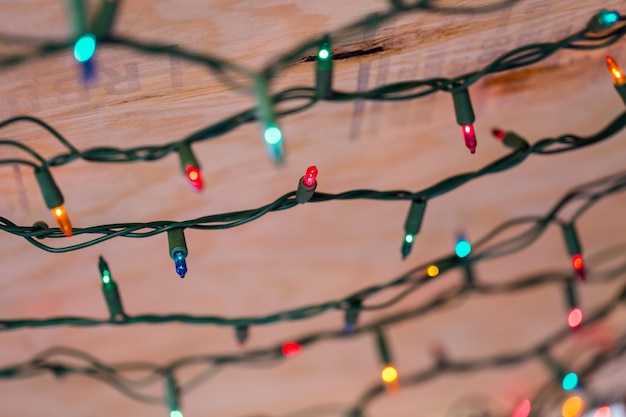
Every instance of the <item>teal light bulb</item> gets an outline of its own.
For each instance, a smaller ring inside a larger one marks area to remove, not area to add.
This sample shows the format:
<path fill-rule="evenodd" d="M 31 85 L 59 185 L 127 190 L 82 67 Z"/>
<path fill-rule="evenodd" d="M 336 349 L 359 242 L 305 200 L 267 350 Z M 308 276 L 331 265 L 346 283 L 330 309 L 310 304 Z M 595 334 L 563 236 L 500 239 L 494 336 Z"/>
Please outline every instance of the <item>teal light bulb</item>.
<path fill-rule="evenodd" d="M 275 145 L 279 143 L 282 139 L 282 134 L 279 128 L 275 126 L 270 126 L 265 130 L 264 137 L 264 138 L 267 144 L 271 145 Z"/>
<path fill-rule="evenodd" d="M 76 42 L 74 48 L 74 55 L 77 61 L 81 62 L 85 62 L 92 58 L 95 52 L 96 48 L 96 39 L 92 34 L 87 34 L 80 37 Z"/>
<path fill-rule="evenodd" d="M 602 26 L 608 28 L 618 21 L 619 17 L 618 13 L 617 13 L 613 11 L 604 11 L 600 13 L 598 17 L 600 22 Z"/>
<path fill-rule="evenodd" d="M 178 410 L 175 409 L 170 411 L 170 417 L 184 417 L 182 412 Z"/>
<path fill-rule="evenodd" d="M 456 254 L 459 258 L 463 258 L 469 255 L 471 251 L 471 245 L 466 239 L 462 238 L 457 241 L 455 249 Z"/>
<path fill-rule="evenodd" d="M 562 387 L 565 391 L 569 391 L 575 389 L 578 385 L 578 377 L 576 373 L 572 372 L 570 372 L 563 377 L 562 382 Z"/>
<path fill-rule="evenodd" d="M 414 240 L 414 235 L 410 234 L 406 234 L 405 237 L 405 242 L 410 243 L 412 243 Z"/>

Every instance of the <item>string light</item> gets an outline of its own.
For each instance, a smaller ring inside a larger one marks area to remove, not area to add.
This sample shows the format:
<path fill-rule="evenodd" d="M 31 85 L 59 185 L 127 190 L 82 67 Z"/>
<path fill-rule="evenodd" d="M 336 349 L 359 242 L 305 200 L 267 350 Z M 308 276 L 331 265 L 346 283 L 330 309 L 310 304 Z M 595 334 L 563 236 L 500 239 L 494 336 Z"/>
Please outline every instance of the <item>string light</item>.
<path fill-rule="evenodd" d="M 459 235 L 455 247 L 455 252 L 458 258 L 464 258 L 468 256 L 471 252 L 472 248 L 471 249 L 471 245 L 467 239 L 463 235 Z"/>
<path fill-rule="evenodd" d="M 597 32 L 611 28 L 615 23 L 619 20 L 620 16 L 617 12 L 603 9 L 591 18 L 588 24 L 588 29 L 593 32 Z"/>
<path fill-rule="evenodd" d="M 611 56 L 607 54 L 606 57 L 606 61 L 607 67 L 612 77 L 614 86 L 616 90 L 620 96 L 626 106 L 626 78 L 622 70 L 615 60 Z"/>
<path fill-rule="evenodd" d="M 585 281 L 585 272 L 583 259 L 581 255 L 582 251 L 580 243 L 574 226 L 572 223 L 562 225 L 562 229 L 568 252 L 572 258 L 572 266 L 576 274 L 581 281 Z"/>
<path fill-rule="evenodd" d="M 473 155 L 476 150 L 477 142 L 473 124 L 475 120 L 475 117 L 468 90 L 467 88 L 463 88 L 452 93 L 455 113 L 457 122 L 462 128 L 462 131 L 466 147 L 467 147 Z"/>
<path fill-rule="evenodd" d="M 606 57 L 606 61 L 607 67 L 612 77 L 615 86 L 621 86 L 626 84 L 626 79 L 622 70 L 615 60 L 611 56 L 607 54 Z"/>
<path fill-rule="evenodd" d="M 359 299 L 355 300 L 351 300 L 348 304 L 348 306 L 345 311 L 345 316 L 343 332 L 346 336 L 352 333 L 357 323 L 358 319 L 359 313 L 362 307 L 362 301 Z"/>
<path fill-rule="evenodd" d="M 563 377 L 562 382 L 562 387 L 565 391 L 569 391 L 574 389 L 578 387 L 578 376 L 575 372 L 570 372 Z"/>
<path fill-rule="evenodd" d="M 394 394 L 398 392 L 400 387 L 399 385 L 398 372 L 396 368 L 392 364 L 392 360 L 387 341 L 381 329 L 377 329 L 375 333 L 376 335 L 376 342 L 381 363 L 383 367 L 381 371 L 381 379 L 384 384 L 389 394 Z"/>
<path fill-rule="evenodd" d="M 241 346 L 245 345 L 248 339 L 249 335 L 249 327 L 246 325 L 241 326 L 241 325 L 235 327 L 235 336 L 238 343 Z"/>
<path fill-rule="evenodd" d="M 576 417 L 580 415 L 583 410 L 584 403 L 581 397 L 577 396 L 572 396 L 565 400 L 562 407 L 562 417 Z"/>
<path fill-rule="evenodd" d="M 332 97 L 332 81 L 333 77 L 332 71 L 333 65 L 330 44 L 330 38 L 327 34 L 323 39 L 317 55 L 316 70 L 316 93 L 318 98 L 323 99 L 328 99 Z"/>
<path fill-rule="evenodd" d="M 298 183 L 298 187 L 296 193 L 296 201 L 301 204 L 306 202 L 310 200 L 314 194 L 317 186 L 316 177 L 317 179 L 318 170 L 316 166 L 309 166 L 306 171 L 305 175 L 300 179 Z"/>
<path fill-rule="evenodd" d="M 179 389 L 174 378 L 172 374 L 168 374 L 166 378 L 166 397 L 168 406 L 170 411 L 169 412 L 169 417 L 184 417 L 180 410 L 179 397 Z"/>
<path fill-rule="evenodd" d="M 64 199 L 49 170 L 42 167 L 35 168 L 35 176 L 40 188 L 44 201 L 49 209 L 51 209 L 53 215 L 57 221 L 60 229 L 68 238 L 72 236 L 72 225 L 63 203 L 64 203 Z"/>
<path fill-rule="evenodd" d="M 581 309 L 579 308 L 572 308 L 569 313 L 567 319 L 568 324 L 570 328 L 575 329 L 581 326 L 583 321 L 583 314 Z"/>
<path fill-rule="evenodd" d="M 284 159 L 284 149 L 282 133 L 278 125 L 273 105 L 272 99 L 269 92 L 268 81 L 262 74 L 255 77 L 255 92 L 258 100 L 257 115 L 263 130 L 263 137 L 266 145 L 265 147 L 268 155 L 274 163 L 282 163 Z"/>
<path fill-rule="evenodd" d="M 180 417 L 183 415 L 177 409 L 176 407 L 176 409 L 172 409 L 170 412 L 170 416 L 173 417 Z M 474 150 L 470 149 L 471 150 L 473 154 L 476 146 L 475 141 L 475 137 L 474 139 Z M 280 137 L 282 141 L 282 133 Z M 396 372 L 396 380 L 397 378 L 397 370 Z M 466 146 L 467 144 L 467 137 L 466 139 Z M 172 413 L 177 413 L 174 415 L 172 415 Z M 70 227 L 70 233 L 71 231 L 71 225 Z M 109 276 L 109 281 L 110 279 L 110 274 Z M 472 129 L 473 131 L 473 127 L 472 125 Z M 186 252 L 186 248 L 185 246 L 185 250 Z M 279 130 L 278 130 L 279 132 L 281 131 Z M 470 147 L 469 145 L 468 148 Z M 184 240 L 184 235 L 183 238 Z M 104 282 L 104 277 L 103 280 Z"/>
<path fill-rule="evenodd" d="M 182 228 L 177 228 L 168 230 L 168 240 L 170 257 L 174 260 L 175 268 L 180 278 L 184 278 L 187 272 L 186 258 L 188 253 L 184 232 Z"/>
<path fill-rule="evenodd" d="M 492 134 L 498 139 L 506 146 L 514 150 L 519 151 L 523 151 L 527 150 L 530 146 L 528 142 L 520 136 L 515 133 L 510 131 L 504 132 L 503 130 L 496 128 L 492 129 Z"/>
<path fill-rule="evenodd" d="M 432 277 L 436 277 L 439 273 L 440 272 L 438 267 L 435 265 L 430 265 L 427 269 L 427 275 L 432 278 Z"/>
<path fill-rule="evenodd" d="M 611 410 L 609 406 L 601 406 L 603 407 L 599 407 L 594 414 L 593 417 L 611 417 Z"/>
<path fill-rule="evenodd" d="M 523 399 L 520 403 L 516 408 L 512 414 L 511 417 L 528 417 L 530 413 L 531 409 L 531 402 L 527 399 Z"/>
<path fill-rule="evenodd" d="M 123 308 L 117 285 L 112 279 L 108 265 L 101 255 L 99 258 L 99 268 L 102 284 L 102 289 L 110 315 L 112 320 L 121 320 L 126 317 Z"/>
<path fill-rule="evenodd" d="M 300 353 L 301 349 L 301 345 L 299 343 L 295 342 L 287 342 L 282 345 L 281 351 L 284 357 L 292 357 Z"/>
<path fill-rule="evenodd" d="M 402 258 L 405 259 L 411 251 L 415 239 L 415 235 L 419 233 L 422 224 L 426 206 L 426 199 L 419 199 L 412 201 L 404 226 L 405 235 L 401 249 Z"/>
<path fill-rule="evenodd" d="M 575 285 L 572 279 L 565 282 L 565 292 L 568 310 L 567 321 L 569 328 L 575 329 L 579 327 L 582 323 L 583 318 L 582 311 L 578 306 Z"/>
<path fill-rule="evenodd" d="M 184 142 L 179 144 L 178 151 L 182 170 L 185 174 L 189 182 L 194 189 L 198 191 L 202 190 L 203 186 L 203 183 L 201 175 L 200 166 L 188 143 Z"/>

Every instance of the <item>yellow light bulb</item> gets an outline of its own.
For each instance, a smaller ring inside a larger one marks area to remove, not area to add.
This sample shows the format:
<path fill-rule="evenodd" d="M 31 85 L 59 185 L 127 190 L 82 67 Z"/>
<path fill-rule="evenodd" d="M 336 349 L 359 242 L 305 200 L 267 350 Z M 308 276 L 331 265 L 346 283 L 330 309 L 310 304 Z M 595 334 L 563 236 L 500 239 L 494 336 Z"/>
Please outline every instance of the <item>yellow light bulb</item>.
<path fill-rule="evenodd" d="M 430 265 L 427 269 L 427 275 L 430 277 L 436 277 L 439 273 L 439 268 L 435 265 Z"/>
<path fill-rule="evenodd" d="M 63 204 L 52 209 L 52 215 L 56 218 L 60 228 L 67 237 L 72 237 L 72 225 L 70 221 L 66 211 Z"/>
<path fill-rule="evenodd" d="M 612 76 L 613 80 L 615 86 L 620 86 L 625 84 L 626 80 L 623 72 L 619 66 L 616 62 L 611 56 L 607 54 L 606 57 L 606 61 L 607 67 Z"/>
<path fill-rule="evenodd" d="M 382 381 L 388 384 L 391 383 L 396 382 L 398 378 L 398 373 L 396 369 L 392 366 L 387 366 L 382 370 L 381 375 Z"/>

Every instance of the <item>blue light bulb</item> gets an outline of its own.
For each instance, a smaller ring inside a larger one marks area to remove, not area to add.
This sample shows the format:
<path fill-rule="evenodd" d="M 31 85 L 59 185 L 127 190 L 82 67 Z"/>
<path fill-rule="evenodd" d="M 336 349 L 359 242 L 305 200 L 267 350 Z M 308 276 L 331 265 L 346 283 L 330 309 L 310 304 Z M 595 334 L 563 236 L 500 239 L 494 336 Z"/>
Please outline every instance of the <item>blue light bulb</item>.
<path fill-rule="evenodd" d="M 455 249 L 456 254 L 459 258 L 463 258 L 469 255 L 471 251 L 471 244 L 464 238 L 459 238 L 457 241 Z"/>
<path fill-rule="evenodd" d="M 174 255 L 174 261 L 176 269 L 176 272 L 181 276 L 179 277 L 184 278 L 187 272 L 187 268 L 185 254 L 181 251 L 177 251 Z"/>
<path fill-rule="evenodd" d="M 76 42 L 74 48 L 74 55 L 77 61 L 82 63 L 87 61 L 92 58 L 95 52 L 96 48 L 96 38 L 91 34 L 87 34 L 80 37 Z"/>
<path fill-rule="evenodd" d="M 565 391 L 569 391 L 575 389 L 578 385 L 578 377 L 576 373 L 570 372 L 563 377 L 562 382 L 562 386 Z"/>

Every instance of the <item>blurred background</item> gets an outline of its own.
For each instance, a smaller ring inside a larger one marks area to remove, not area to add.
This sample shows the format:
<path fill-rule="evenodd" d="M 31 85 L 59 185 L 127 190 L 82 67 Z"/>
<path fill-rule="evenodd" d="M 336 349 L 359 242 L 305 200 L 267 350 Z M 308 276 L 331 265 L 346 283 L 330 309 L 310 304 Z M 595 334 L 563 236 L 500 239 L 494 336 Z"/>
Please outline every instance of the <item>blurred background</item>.
<path fill-rule="evenodd" d="M 423 275 L 431 261 L 453 254 L 460 231 L 472 242 L 511 218 L 544 215 L 573 187 L 621 171 L 626 160 L 625 135 L 622 131 L 607 141 L 567 153 L 530 156 L 516 168 L 480 178 L 428 202 L 422 227 L 406 260 L 400 254 L 409 202 L 353 200 L 305 204 L 226 230 L 186 230 L 188 275 L 181 280 L 175 272 L 165 233 L 144 239 L 118 238 L 68 253 L 47 253 L 12 233 L 0 233 L 0 315 L 3 320 L 73 316 L 106 319 L 109 311 L 102 295 L 98 257 L 103 256 L 120 291 L 127 315 L 180 313 L 235 318 L 257 317 L 344 298 L 372 285 L 383 285 L 412 269 Z M 75 229 L 105 224 L 187 219 L 262 206 L 295 189 L 309 164 L 319 167 L 317 192 L 334 193 L 357 189 L 418 191 L 456 174 L 475 171 L 511 151 L 490 134 L 493 127 L 515 131 L 530 142 L 570 133 L 586 136 L 601 130 L 624 110 L 604 63 L 607 52 L 626 68 L 625 42 L 621 40 L 604 49 L 560 51 L 533 66 L 485 77 L 470 88 L 476 119 L 477 152 L 472 155 L 464 145 L 448 92 L 406 101 L 321 101 L 305 111 L 279 119 L 285 143 L 285 163 L 277 168 L 267 156 L 258 123 L 247 123 L 213 140 L 199 142 L 192 147 L 202 169 L 204 188 L 198 193 L 189 186 L 175 154 L 156 161 L 127 164 L 90 163 L 79 159 L 52 170 Z M 620 357 L 591 367 L 593 356 L 621 349 L 626 313 L 621 305 L 601 320 L 564 337 L 549 350 L 561 371 L 532 355 L 521 362 L 463 372 L 441 372 L 420 382 L 406 377 L 436 367 L 437 361 L 478 361 L 530 351 L 567 327 L 568 306 L 562 283 L 555 282 L 508 293 L 473 292 L 416 318 L 383 327 L 385 338 L 399 376 L 400 392 L 388 396 L 379 378 L 383 364 L 372 332 L 329 338 L 302 347 L 296 356 L 213 366 L 191 361 L 174 372 L 184 416 L 342 416 L 374 392 L 359 410 L 365 415 L 386 417 L 441 416 L 526 416 L 515 407 L 540 396 L 543 402 L 536 415 L 562 416 L 562 403 L 573 394 L 586 403 L 565 416 L 620 417 L 626 392 L 625 361 Z M 0 69 L 0 120 L 24 114 L 44 119 L 80 150 L 96 147 L 136 147 L 176 142 L 197 130 L 257 105 L 248 81 L 234 89 L 201 65 L 172 56 L 148 54 L 117 45 L 99 45 L 94 60 L 94 78 L 86 84 L 70 48 Z M 108 366 L 140 361 L 164 368 L 183 357 L 214 355 L 242 356 L 258 350 L 279 349 L 286 342 L 321 332 L 342 332 L 344 312 L 334 309 L 314 317 L 250 327 L 247 343 L 240 348 L 232 326 L 199 326 L 180 323 L 8 329 L 0 333 L 0 416 L 168 416 L 163 375 L 121 367 L 119 376 L 142 383 L 131 386 L 136 399 L 122 393 L 117 379 L 46 370 L 13 378 L 7 367 L 28 362 L 47 349 L 62 346 L 86 352 Z M 524 44 L 555 41 L 582 29 L 601 7 L 626 13 L 623 1 L 521 0 L 496 12 L 477 14 L 409 12 L 371 28 L 346 31 L 333 38 L 332 53 L 345 55 L 334 63 L 334 89 L 357 92 L 404 80 L 455 76 L 482 68 L 501 54 Z M 391 7 L 386 1 L 280 0 L 136 0 L 119 2 L 113 28 L 114 35 L 214 55 L 256 71 L 300 43 Z M 618 193 L 603 199 L 576 222 L 588 272 L 588 283 L 575 285 L 583 312 L 593 312 L 621 293 L 625 276 L 617 274 L 610 280 L 600 272 L 624 259 L 626 195 Z M 0 58 L 29 52 L 39 42 L 71 39 L 74 33 L 69 3 L 44 0 L 2 2 Z M 551 224 L 536 241 L 519 251 L 472 265 L 476 281 L 495 286 L 547 273 L 574 274 L 560 227 Z M 40 219 L 56 227 L 29 166 L 0 164 L 0 216 L 26 228 Z M 425 284 L 389 308 L 361 312 L 357 327 L 421 306 L 462 284 L 466 273 L 457 267 Z M 26 144 L 48 159 L 66 150 L 47 131 L 26 122 L 3 127 L 0 136 Z M 314 84 L 316 49 L 284 66 L 273 80 L 272 91 Z M 90 367 L 89 360 L 57 351 L 45 363 Z M 571 392 L 564 392 L 561 379 L 566 372 L 593 369 Z M 493 1 L 437 1 L 442 6 L 484 7 Z M 405 289 L 400 287 L 374 295 L 367 303 L 381 304 Z M 57 248 L 84 241 L 86 236 L 41 241 Z M 2 159 L 23 158 L 23 153 L 2 146 Z M 91 16 L 101 3 L 89 1 Z M 598 413 L 593 408 L 612 404 Z"/>

